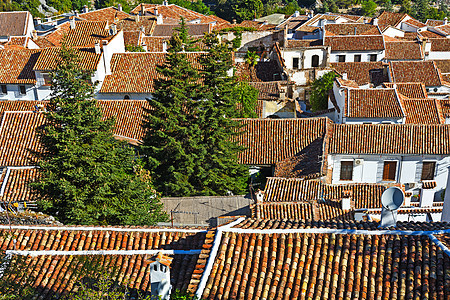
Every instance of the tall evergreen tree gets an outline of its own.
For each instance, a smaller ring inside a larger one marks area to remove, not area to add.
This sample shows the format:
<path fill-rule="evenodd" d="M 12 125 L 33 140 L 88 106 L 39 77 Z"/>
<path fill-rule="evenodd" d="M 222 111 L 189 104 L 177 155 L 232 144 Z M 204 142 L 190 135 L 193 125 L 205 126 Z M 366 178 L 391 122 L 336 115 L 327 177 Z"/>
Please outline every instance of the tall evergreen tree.
<path fill-rule="evenodd" d="M 152 98 L 147 99 L 152 109 L 148 111 L 144 125 L 146 132 L 142 149 L 147 157 L 147 166 L 152 173 L 157 190 L 168 196 L 181 196 L 192 195 L 196 193 L 196 188 L 192 179 L 195 175 L 195 165 L 204 158 L 206 154 L 200 143 L 201 136 L 199 132 L 198 122 L 196 121 L 200 96 L 200 86 L 198 82 L 200 77 L 197 71 L 188 60 L 184 49 L 190 42 L 189 38 L 183 35 L 184 27 L 179 31 L 175 31 L 169 42 L 169 47 L 165 62 L 162 66 L 158 66 L 157 70 L 163 77 L 155 81 L 155 91 Z"/>
<path fill-rule="evenodd" d="M 155 82 L 155 92 L 152 99 L 148 99 L 151 109 L 144 124 L 146 131 L 143 148 L 148 160 L 148 166 L 155 179 L 155 186 L 166 196 L 222 195 L 230 191 L 237 193 L 242 192 L 245 185 L 247 171 L 245 167 L 239 165 L 237 161 L 237 153 L 240 149 L 232 140 L 237 123 L 231 119 L 236 113 L 236 103 L 231 97 L 234 81 L 226 75 L 231 68 L 231 58 L 230 45 L 218 42 L 217 37 L 209 34 L 204 42 L 210 47 L 208 55 L 197 55 L 197 62 L 202 64 L 201 74 L 189 61 L 186 56 L 193 55 L 182 52 L 191 38 L 182 34 L 185 29 L 183 25 L 171 38 L 165 64 L 157 69 L 163 77 Z"/>
<path fill-rule="evenodd" d="M 63 47 L 60 52 L 61 60 L 55 72 L 52 73 L 51 100 L 46 115 L 47 123 L 39 134 L 44 148 L 43 158 L 39 163 L 42 177 L 34 186 L 43 197 L 39 204 L 44 212 L 55 215 L 61 222 L 75 224 L 109 224 L 132 225 L 149 225 L 165 219 L 165 214 L 161 212 L 162 207 L 146 173 L 135 160 L 134 150 L 123 143 L 114 139 L 112 132 L 114 120 L 103 121 L 101 111 L 93 97 L 94 87 L 90 82 L 91 73 L 80 70 L 75 50 Z"/>

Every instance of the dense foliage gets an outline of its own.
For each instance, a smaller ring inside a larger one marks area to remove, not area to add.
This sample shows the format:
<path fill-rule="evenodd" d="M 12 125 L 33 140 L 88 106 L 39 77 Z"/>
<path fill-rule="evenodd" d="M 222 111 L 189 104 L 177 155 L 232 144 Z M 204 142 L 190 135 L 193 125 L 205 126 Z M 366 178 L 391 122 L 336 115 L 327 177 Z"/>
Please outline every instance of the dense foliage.
<path fill-rule="evenodd" d="M 264 7 L 261 0 L 226 0 L 224 1 L 219 1 L 215 9 L 216 14 L 220 17 L 229 21 L 236 20 L 237 22 L 241 22 L 245 20 L 252 20 L 261 17 L 264 11 Z"/>
<path fill-rule="evenodd" d="M 56 71 L 52 73 L 51 97 L 46 116 L 47 124 L 40 129 L 40 138 L 44 148 L 43 156 L 39 163 L 41 178 L 34 186 L 42 197 L 38 204 L 41 210 L 54 216 L 61 222 L 73 224 L 150 225 L 166 219 L 161 210 L 161 204 L 151 184 L 148 174 L 135 159 L 134 150 L 124 143 L 114 139 L 112 132 L 114 120 L 102 120 L 102 114 L 93 97 L 94 88 L 90 82 L 91 73 L 80 70 L 75 50 L 63 47 L 60 54 L 61 58 Z"/>
<path fill-rule="evenodd" d="M 165 63 L 157 69 L 163 77 L 155 82 L 155 91 L 153 98 L 148 100 L 151 107 L 144 125 L 146 132 L 143 149 L 148 158 L 147 165 L 154 177 L 157 189 L 166 196 L 223 195 L 230 191 L 234 193 L 241 193 L 245 185 L 247 169 L 237 163 L 237 153 L 240 149 L 232 140 L 236 124 L 231 118 L 236 112 L 236 104 L 230 93 L 233 88 L 233 80 L 226 75 L 231 66 L 232 58 L 229 44 L 221 43 L 214 35 L 207 35 L 204 42 L 209 46 L 209 54 L 201 57 L 199 61 L 202 65 L 200 73 L 189 61 L 183 51 L 193 43 L 187 33 L 187 28 L 183 25 L 176 31 L 170 41 Z"/>
<path fill-rule="evenodd" d="M 311 88 L 310 103 L 312 107 L 312 111 L 318 111 L 322 110 L 327 109 L 328 97 L 328 92 L 332 89 L 334 80 L 337 75 L 333 72 L 328 72 L 321 77 L 317 79 L 311 84 Z"/>

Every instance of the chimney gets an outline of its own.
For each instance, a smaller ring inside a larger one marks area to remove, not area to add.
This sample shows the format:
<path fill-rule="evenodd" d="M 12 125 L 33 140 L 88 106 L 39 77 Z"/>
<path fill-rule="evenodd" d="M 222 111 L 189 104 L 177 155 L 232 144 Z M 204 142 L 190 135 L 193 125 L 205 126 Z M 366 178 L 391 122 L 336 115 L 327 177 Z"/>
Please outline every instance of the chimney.
<path fill-rule="evenodd" d="M 76 27 L 76 23 L 74 18 L 72 18 L 69 20 L 70 26 L 71 29 L 75 29 Z"/>
<path fill-rule="evenodd" d="M 233 19 L 232 22 L 233 25 L 237 24 L 237 20 L 235 19 Z"/>
<path fill-rule="evenodd" d="M 140 15 L 139 14 L 135 16 L 135 21 L 137 24 L 140 20 Z"/>
<path fill-rule="evenodd" d="M 110 27 L 110 35 L 116 35 L 117 33 L 117 28 L 116 24 L 111 24 Z"/>
<path fill-rule="evenodd" d="M 443 21 L 444 21 L 443 24 L 443 25 L 447 25 L 448 21 L 448 19 L 446 16 Z"/>
<path fill-rule="evenodd" d="M 163 41 L 162 46 L 162 52 L 166 53 L 167 51 L 168 46 L 167 41 Z"/>
<path fill-rule="evenodd" d="M 310 10 L 308 14 L 308 19 L 312 19 L 314 16 L 314 11 L 312 10 Z"/>
<path fill-rule="evenodd" d="M 378 18 L 374 18 L 372 21 L 373 26 L 374 25 L 378 25 Z"/>
<path fill-rule="evenodd" d="M 158 14 L 157 17 L 157 24 L 159 25 L 163 24 L 163 15 L 162 14 Z"/>
<path fill-rule="evenodd" d="M 352 191 L 350 190 L 344 190 L 342 193 L 342 198 L 341 202 L 342 210 L 347 211 L 351 210 L 352 208 Z"/>
<path fill-rule="evenodd" d="M 357 35 L 357 27 L 355 27 L 354 30 L 354 35 Z"/>
<path fill-rule="evenodd" d="M 148 52 L 148 48 L 146 44 L 145 43 L 143 44 L 142 45 L 143 50 L 144 48 L 144 52 Z"/>
<path fill-rule="evenodd" d="M 264 198 L 264 191 L 263 191 L 259 189 L 258 190 L 256 193 L 256 201 L 262 203 Z"/>
<path fill-rule="evenodd" d="M 168 1 L 166 0 L 164 0 L 163 3 L 164 6 L 168 6 Z"/>
<path fill-rule="evenodd" d="M 84 5 L 82 11 L 84 13 L 90 12 L 89 11 L 88 6 L 86 5 Z"/>
<path fill-rule="evenodd" d="M 433 181 L 423 181 L 422 184 L 420 196 L 420 207 L 432 207 L 433 205 L 434 198 L 435 194 L 436 183 Z"/>
<path fill-rule="evenodd" d="M 158 16 L 158 11 L 159 13 L 157 6 L 154 10 L 154 15 L 157 16 Z"/>
<path fill-rule="evenodd" d="M 265 20 L 262 25 L 268 25 L 268 21 L 266 20 Z"/>
<path fill-rule="evenodd" d="M 35 23 L 36 25 L 40 25 L 42 21 L 41 22 L 41 18 L 37 17 L 35 19 Z"/>
<path fill-rule="evenodd" d="M 343 73 L 342 75 L 342 79 L 344 80 L 348 80 L 348 74 L 347 73 Z"/>
<path fill-rule="evenodd" d="M 34 30 L 32 32 L 32 37 L 33 41 L 35 39 L 37 39 L 37 32 L 38 31 Z"/>
<path fill-rule="evenodd" d="M 299 11 L 295 11 L 295 14 L 294 12 L 293 17 L 299 17 L 300 15 Z"/>
<path fill-rule="evenodd" d="M 100 45 L 99 41 L 96 41 L 94 45 L 95 51 L 96 54 L 100 54 L 101 52 Z"/>
<path fill-rule="evenodd" d="M 118 11 L 122 11 L 122 5 L 119 3 L 117 6 Z"/>
<path fill-rule="evenodd" d="M 173 258 L 166 256 L 159 252 L 154 258 L 150 259 L 150 271 L 151 293 L 151 299 L 169 300 L 171 292 L 172 287 L 170 283 L 170 266 Z"/>
<path fill-rule="evenodd" d="M 143 16 L 145 15 L 145 9 L 144 4 L 141 3 L 141 8 L 140 15 Z"/>
<path fill-rule="evenodd" d="M 447 176 L 447 180 L 444 198 L 443 211 L 442 210 L 441 222 L 450 222 L 450 177 L 450 167 L 448 167 Z"/>

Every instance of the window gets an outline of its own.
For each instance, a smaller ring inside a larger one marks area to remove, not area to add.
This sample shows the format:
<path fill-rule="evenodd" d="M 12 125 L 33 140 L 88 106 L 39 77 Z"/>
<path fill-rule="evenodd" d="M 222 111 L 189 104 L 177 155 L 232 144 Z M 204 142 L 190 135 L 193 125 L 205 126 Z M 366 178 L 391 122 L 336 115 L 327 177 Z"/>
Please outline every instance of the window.
<path fill-rule="evenodd" d="M 20 85 L 22 86 L 19 86 L 20 93 L 21 95 L 25 95 L 26 93 L 26 87 L 24 85 Z"/>
<path fill-rule="evenodd" d="M 421 180 L 432 180 L 434 179 L 435 169 L 436 163 L 434 162 L 423 162 L 423 166 L 422 171 Z"/>
<path fill-rule="evenodd" d="M 45 85 L 51 85 L 51 79 L 50 74 L 43 74 L 44 84 Z"/>
<path fill-rule="evenodd" d="M 377 54 L 370 54 L 369 57 L 370 61 L 373 62 L 377 61 Z"/>
<path fill-rule="evenodd" d="M 2 94 L 7 94 L 7 86 L 5 85 L 1 85 L 1 90 Z"/>
<path fill-rule="evenodd" d="M 355 56 L 354 54 L 354 62 L 361 62 L 361 55 L 360 54 L 356 54 Z"/>
<path fill-rule="evenodd" d="M 319 65 L 319 56 L 317 55 L 313 55 L 312 58 L 312 67 L 318 67 Z"/>
<path fill-rule="evenodd" d="M 345 55 L 338 55 L 338 62 L 345 62 Z"/>
<path fill-rule="evenodd" d="M 340 176 L 340 180 L 352 180 L 353 168 L 353 161 L 342 161 L 341 164 Z"/>
<path fill-rule="evenodd" d="M 384 161 L 383 180 L 384 181 L 395 181 L 396 175 L 396 170 L 397 162 L 393 161 L 386 161 L 385 163 Z"/>
<path fill-rule="evenodd" d="M 299 58 L 293 58 L 293 69 L 298 69 L 299 67 Z"/>

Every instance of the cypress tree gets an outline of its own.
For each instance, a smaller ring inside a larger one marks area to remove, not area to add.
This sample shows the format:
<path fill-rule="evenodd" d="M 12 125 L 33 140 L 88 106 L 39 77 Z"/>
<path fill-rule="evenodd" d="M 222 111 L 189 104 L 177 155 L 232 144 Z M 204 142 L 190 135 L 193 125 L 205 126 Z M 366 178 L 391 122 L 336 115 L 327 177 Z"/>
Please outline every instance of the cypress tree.
<path fill-rule="evenodd" d="M 47 123 L 39 133 L 44 150 L 40 163 L 41 179 L 34 186 L 43 197 L 38 204 L 42 210 L 55 216 L 64 223 L 77 224 L 109 224 L 132 225 L 148 225 L 167 219 L 161 210 L 162 206 L 150 182 L 150 177 L 135 159 L 134 150 L 125 144 L 114 139 L 112 132 L 114 120 L 102 120 L 101 111 L 93 97 L 94 87 L 90 82 L 91 74 L 79 68 L 76 50 L 63 48 L 59 51 L 61 59 L 55 72 L 52 73 L 51 98 L 46 115 Z"/>
<path fill-rule="evenodd" d="M 209 50 L 209 54 L 198 54 L 198 61 L 202 65 L 200 73 L 189 61 L 183 51 L 189 43 L 190 37 L 184 34 L 185 27 L 182 23 L 180 30 L 174 33 L 170 41 L 165 63 L 157 69 L 163 77 L 155 82 L 155 91 L 152 98 L 148 100 L 151 108 L 144 124 L 146 132 L 143 149 L 147 156 L 148 166 L 152 173 L 156 188 L 167 196 L 218 195 L 223 195 L 230 191 L 236 193 L 242 193 L 247 177 L 247 169 L 237 163 L 237 153 L 242 149 L 231 140 L 236 131 L 237 122 L 230 119 L 236 115 L 236 102 L 232 99 L 233 80 L 226 75 L 231 68 L 231 58 L 230 45 L 218 42 L 217 38 L 209 34 L 204 41 Z"/>
<path fill-rule="evenodd" d="M 152 173 L 154 179 L 155 187 L 166 196 L 184 196 L 196 194 L 196 188 L 192 179 L 195 175 L 195 165 L 203 160 L 206 153 L 201 149 L 199 128 L 196 120 L 198 111 L 198 101 L 200 96 L 199 73 L 187 59 L 187 54 L 183 52 L 186 46 L 191 44 L 188 36 L 184 34 L 185 27 L 179 31 L 175 31 L 169 42 L 169 47 L 164 64 L 156 68 L 161 75 L 160 79 L 154 80 L 155 91 L 152 98 L 147 99 L 152 109 L 148 111 L 143 125 L 146 132 L 142 148 L 147 158 L 147 166 Z"/>

